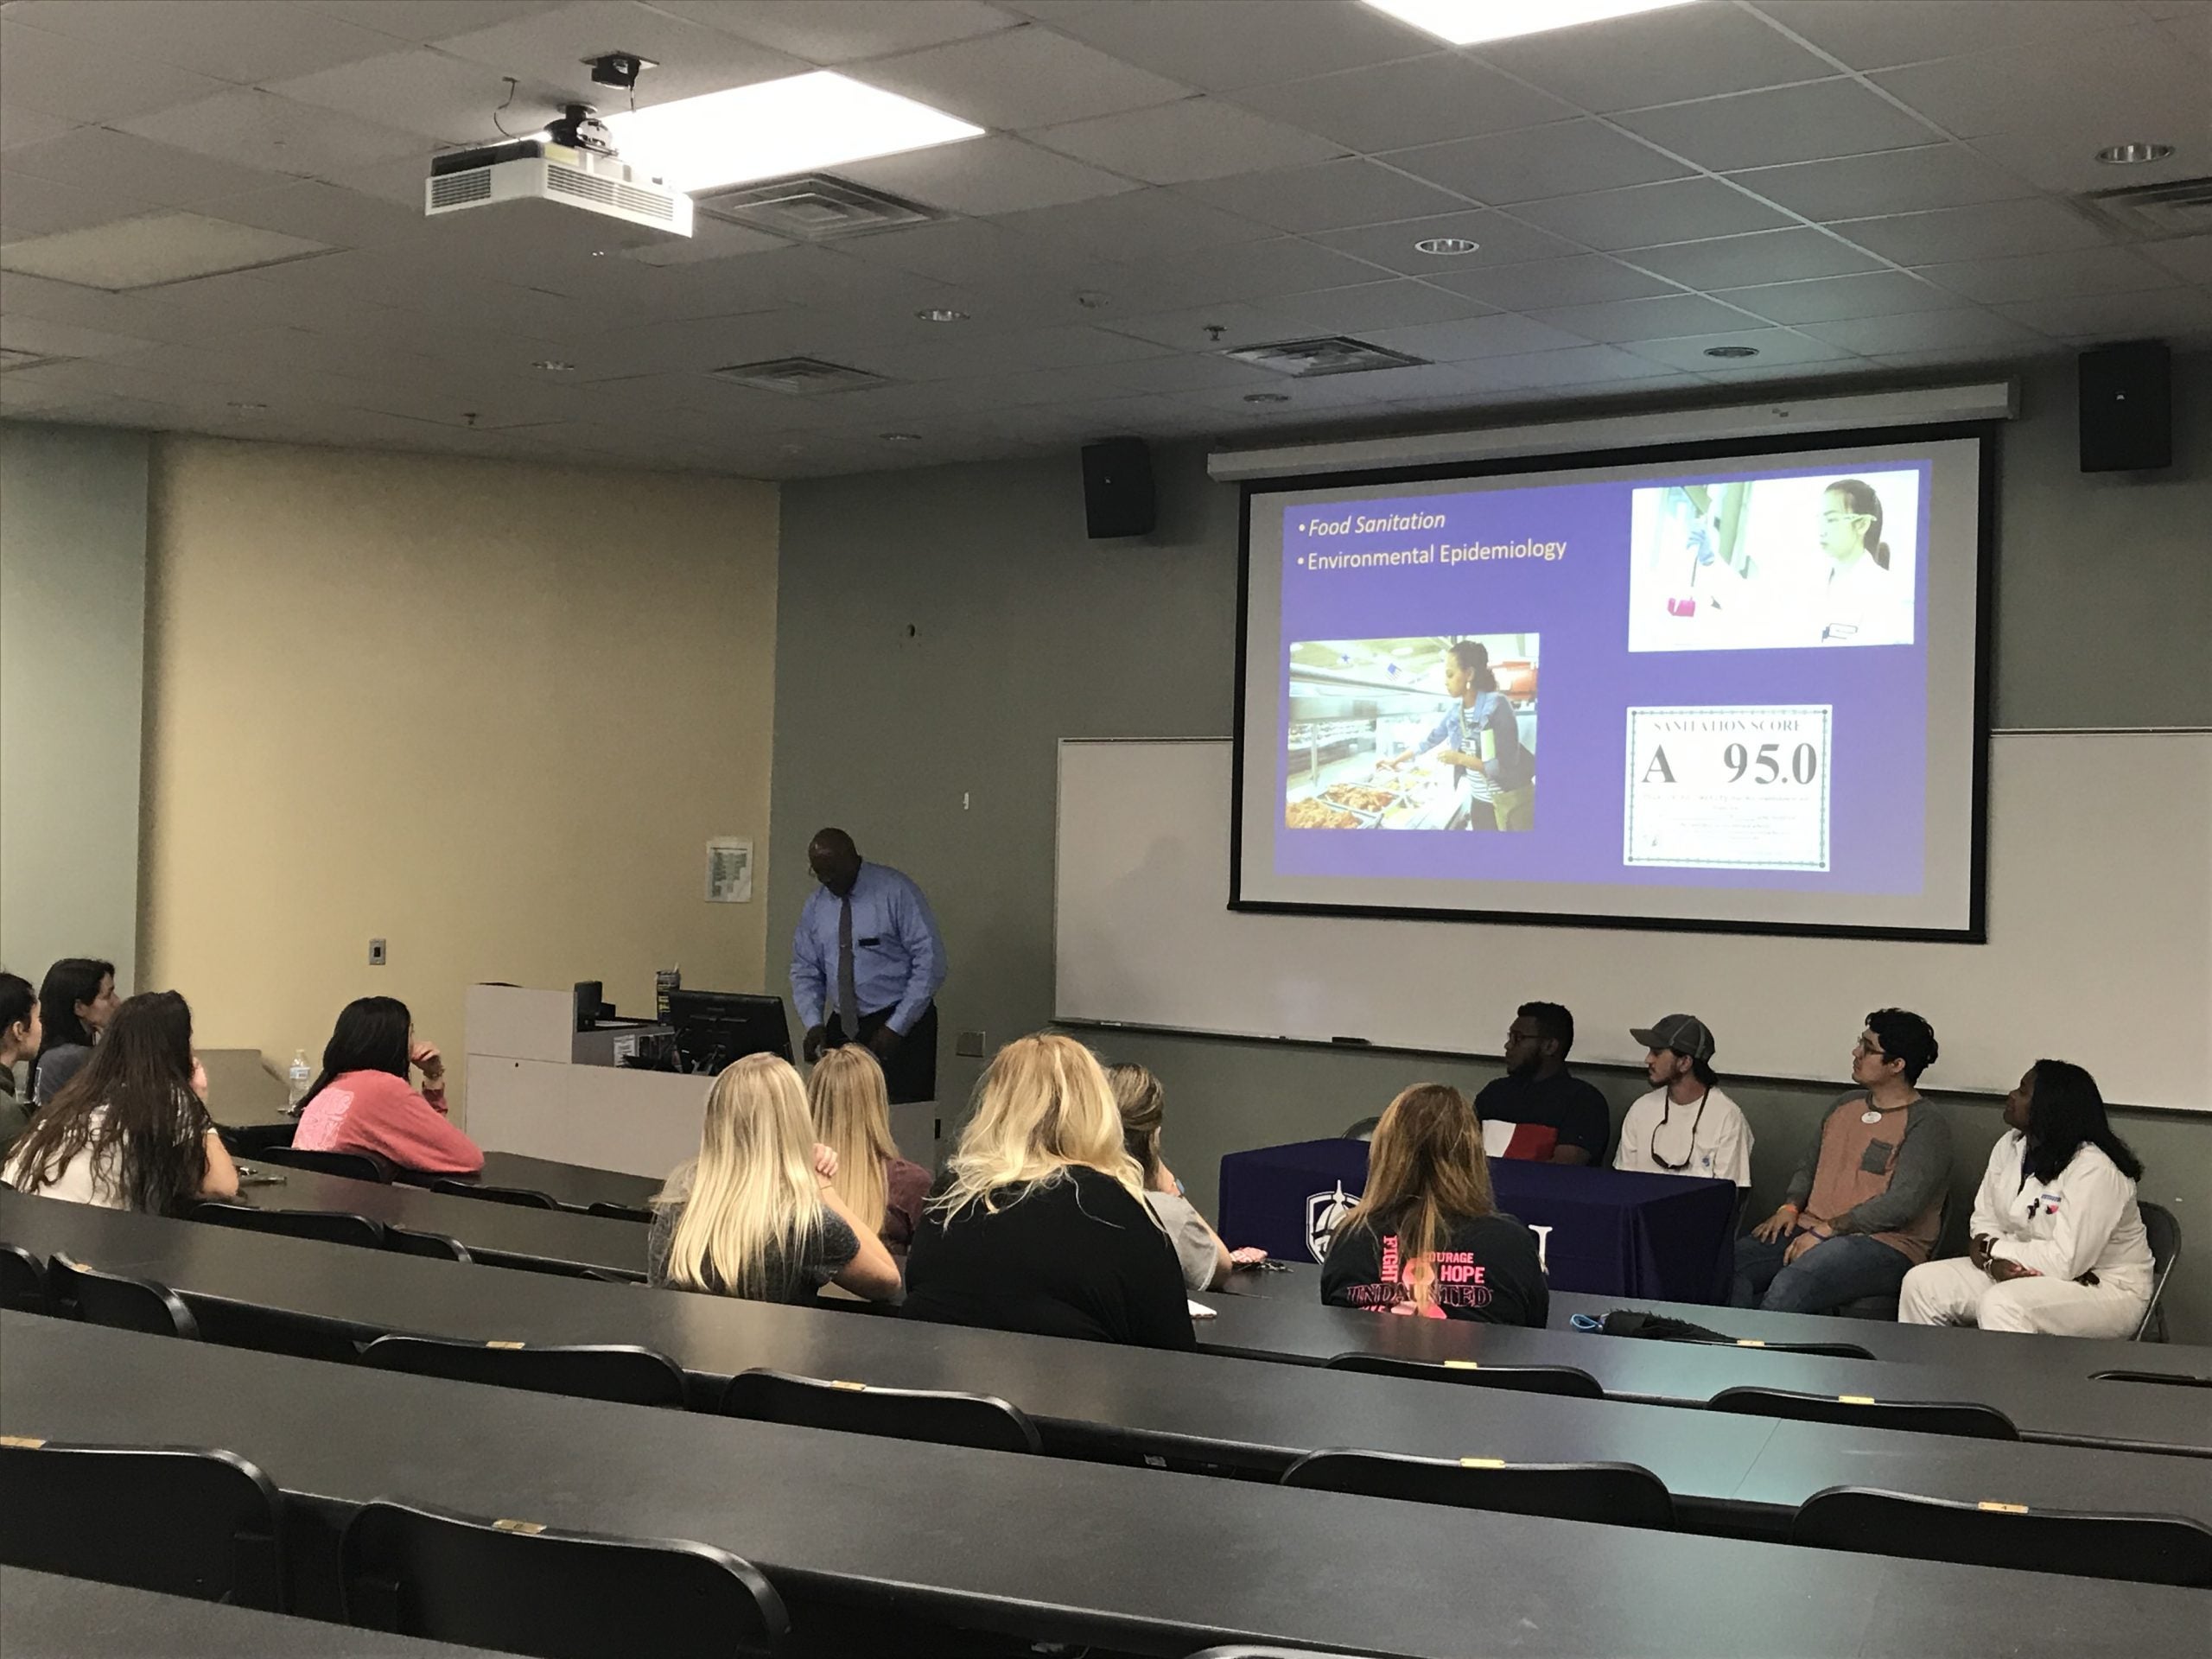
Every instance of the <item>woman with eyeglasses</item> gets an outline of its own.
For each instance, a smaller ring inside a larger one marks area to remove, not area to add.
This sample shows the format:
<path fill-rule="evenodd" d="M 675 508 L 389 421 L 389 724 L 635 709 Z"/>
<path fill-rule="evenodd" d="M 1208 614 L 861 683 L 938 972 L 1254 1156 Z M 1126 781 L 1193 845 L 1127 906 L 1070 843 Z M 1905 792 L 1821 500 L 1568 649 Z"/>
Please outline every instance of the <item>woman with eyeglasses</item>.
<path fill-rule="evenodd" d="M 2111 1128 L 2095 1081 L 2079 1065 L 2045 1058 L 2032 1065 L 2005 1099 L 2003 1118 L 2010 1131 L 1994 1147 L 1972 1212 L 1970 1255 L 1916 1265 L 1904 1277 L 1898 1303 L 1901 1323 L 1974 1325 L 1983 1329 L 2107 1338 L 2127 1338 L 2142 1324 L 2156 1271 L 2136 1197 L 2143 1165 Z"/>
<path fill-rule="evenodd" d="M 1878 493 L 1866 481 L 1853 478 L 1832 482 L 1821 494 L 1818 537 L 1826 568 L 1821 590 L 1819 640 L 1821 644 L 1864 645 L 1910 644 L 1912 635 L 1912 595 L 1910 586 L 1891 572 L 1891 549 L 1884 536 L 1884 509 Z"/>
<path fill-rule="evenodd" d="M 1709 1063 L 1716 1046 L 1710 1028 L 1693 1014 L 1669 1014 L 1649 1028 L 1632 1028 L 1631 1037 L 1646 1046 L 1647 1077 L 1653 1089 L 1630 1106 L 1622 1127 L 1613 1166 L 1618 1170 L 1732 1180 L 1741 1191 L 1750 1186 L 1753 1135 L 1741 1110 L 1719 1087 Z"/>

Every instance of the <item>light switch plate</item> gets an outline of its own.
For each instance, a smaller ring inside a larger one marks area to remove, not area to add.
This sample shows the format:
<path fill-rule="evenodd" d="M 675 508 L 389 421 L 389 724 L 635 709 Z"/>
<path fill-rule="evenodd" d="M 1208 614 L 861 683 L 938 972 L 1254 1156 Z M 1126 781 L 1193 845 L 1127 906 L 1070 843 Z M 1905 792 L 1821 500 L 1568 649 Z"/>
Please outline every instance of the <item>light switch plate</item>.
<path fill-rule="evenodd" d="M 376 966 L 387 965 L 387 942 L 381 938 L 370 940 L 368 958 L 370 965 Z"/>
<path fill-rule="evenodd" d="M 986 1033 L 979 1030 L 961 1031 L 957 1038 L 956 1052 L 958 1056 L 968 1058 L 981 1058 L 985 1054 Z"/>

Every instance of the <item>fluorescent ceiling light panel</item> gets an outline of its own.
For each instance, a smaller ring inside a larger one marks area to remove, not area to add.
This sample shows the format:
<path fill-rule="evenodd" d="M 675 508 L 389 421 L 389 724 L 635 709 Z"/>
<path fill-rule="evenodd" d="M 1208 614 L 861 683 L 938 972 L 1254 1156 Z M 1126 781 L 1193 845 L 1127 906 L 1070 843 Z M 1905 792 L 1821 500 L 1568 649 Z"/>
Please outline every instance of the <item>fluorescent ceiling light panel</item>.
<path fill-rule="evenodd" d="M 1453 45 L 1471 45 L 1530 35 L 1688 3 L 1691 0 L 1365 0 L 1369 5 Z"/>
<path fill-rule="evenodd" d="M 188 213 L 177 212 L 152 214 L 0 245 L 0 269 L 71 284 L 111 291 L 141 289 L 289 262 L 331 251 L 331 245 Z"/>
<path fill-rule="evenodd" d="M 906 98 L 830 72 L 817 72 L 675 101 L 604 118 L 621 158 L 687 193 L 804 173 L 980 136 L 984 130 Z"/>

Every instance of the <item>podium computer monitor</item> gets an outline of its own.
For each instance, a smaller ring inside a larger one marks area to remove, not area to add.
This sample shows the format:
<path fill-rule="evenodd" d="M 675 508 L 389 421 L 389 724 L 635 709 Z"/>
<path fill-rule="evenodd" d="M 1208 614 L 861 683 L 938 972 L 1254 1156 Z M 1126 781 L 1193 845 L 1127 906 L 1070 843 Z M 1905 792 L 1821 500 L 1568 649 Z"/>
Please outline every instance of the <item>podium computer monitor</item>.
<path fill-rule="evenodd" d="M 673 1027 L 679 1062 L 684 1071 L 716 1073 L 738 1059 L 757 1052 L 772 1052 L 789 1061 L 792 1053 L 783 1000 L 775 995 L 679 989 L 668 992 L 668 1022 Z"/>

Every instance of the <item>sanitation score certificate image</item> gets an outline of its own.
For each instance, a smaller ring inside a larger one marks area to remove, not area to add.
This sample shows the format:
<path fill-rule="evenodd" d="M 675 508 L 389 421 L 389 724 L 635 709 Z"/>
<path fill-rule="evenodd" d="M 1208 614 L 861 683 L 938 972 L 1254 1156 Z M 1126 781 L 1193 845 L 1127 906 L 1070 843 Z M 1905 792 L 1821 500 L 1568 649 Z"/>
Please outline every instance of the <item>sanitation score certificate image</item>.
<path fill-rule="evenodd" d="M 1623 856 L 1628 866 L 1825 872 L 1830 861 L 1829 762 L 1833 709 L 1829 704 L 1736 707 L 1630 708 L 1627 711 L 1627 767 Z"/>

